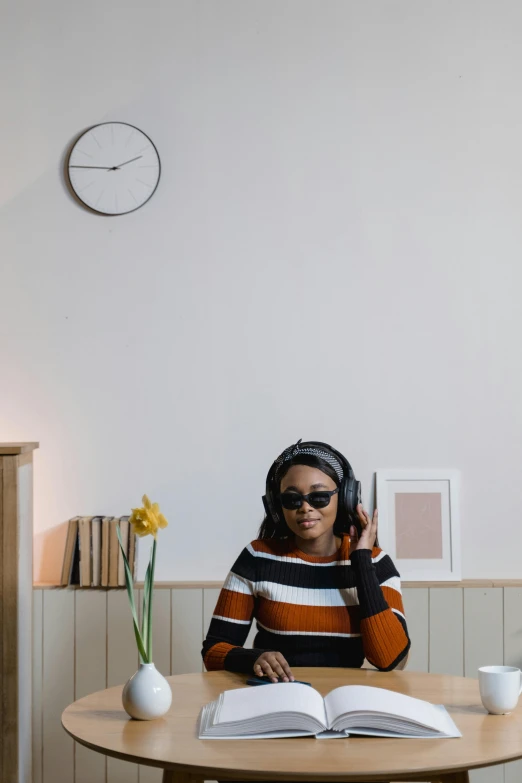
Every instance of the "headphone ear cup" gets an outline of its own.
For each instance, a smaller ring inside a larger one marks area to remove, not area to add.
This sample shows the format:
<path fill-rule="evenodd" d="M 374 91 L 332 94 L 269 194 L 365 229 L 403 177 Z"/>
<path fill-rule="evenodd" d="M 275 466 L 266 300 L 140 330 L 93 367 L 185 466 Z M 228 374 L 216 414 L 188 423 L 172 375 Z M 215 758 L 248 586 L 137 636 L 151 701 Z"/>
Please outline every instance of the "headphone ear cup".
<path fill-rule="evenodd" d="M 348 477 L 342 480 L 340 491 L 341 497 L 341 501 L 345 510 L 351 513 L 356 513 L 356 508 L 360 500 L 360 483 L 354 477 Z"/>
<path fill-rule="evenodd" d="M 262 497 L 262 499 L 266 515 L 271 518 L 276 524 L 280 521 L 278 512 L 274 506 L 272 499 L 268 490 L 266 495 Z"/>

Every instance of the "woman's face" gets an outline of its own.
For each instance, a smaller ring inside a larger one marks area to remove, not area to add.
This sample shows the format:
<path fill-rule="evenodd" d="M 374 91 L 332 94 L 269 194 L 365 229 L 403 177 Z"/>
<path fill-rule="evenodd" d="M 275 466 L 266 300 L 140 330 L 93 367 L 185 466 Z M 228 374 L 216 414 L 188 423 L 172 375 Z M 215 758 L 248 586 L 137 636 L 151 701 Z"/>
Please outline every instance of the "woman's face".
<path fill-rule="evenodd" d="M 298 537 L 308 540 L 316 539 L 325 534 L 330 532 L 333 527 L 336 518 L 338 506 L 338 495 L 336 494 L 331 497 L 329 505 L 323 508 L 315 509 L 305 501 L 298 510 L 283 509 L 285 521 L 292 532 Z M 293 465 L 281 481 L 280 492 L 294 491 L 306 495 L 314 491 L 335 490 L 337 486 L 333 479 L 319 469 L 304 465 Z"/>

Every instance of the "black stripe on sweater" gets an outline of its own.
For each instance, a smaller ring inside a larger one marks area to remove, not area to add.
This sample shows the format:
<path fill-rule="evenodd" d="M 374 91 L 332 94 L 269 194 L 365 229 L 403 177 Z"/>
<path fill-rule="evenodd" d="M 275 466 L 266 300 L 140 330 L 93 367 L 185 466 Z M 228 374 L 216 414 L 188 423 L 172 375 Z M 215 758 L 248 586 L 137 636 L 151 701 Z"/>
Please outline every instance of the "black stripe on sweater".
<path fill-rule="evenodd" d="M 339 566 L 334 562 L 325 566 L 320 566 L 309 564 L 301 560 L 294 562 L 283 562 L 260 556 L 254 557 L 246 547 L 239 556 L 231 569 L 234 574 L 252 582 L 268 581 L 286 585 L 290 587 L 302 587 L 312 589 L 352 588 L 357 586 L 355 570 L 353 566 Z M 400 577 L 389 555 L 384 555 L 378 562 L 373 564 L 379 585 L 393 577 Z"/>

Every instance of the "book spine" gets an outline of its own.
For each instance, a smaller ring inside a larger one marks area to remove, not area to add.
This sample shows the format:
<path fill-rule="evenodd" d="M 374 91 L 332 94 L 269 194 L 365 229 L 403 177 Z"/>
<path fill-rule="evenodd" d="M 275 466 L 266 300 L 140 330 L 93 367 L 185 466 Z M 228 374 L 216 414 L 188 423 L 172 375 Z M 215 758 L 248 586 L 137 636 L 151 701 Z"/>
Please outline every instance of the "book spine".
<path fill-rule="evenodd" d="M 79 537 L 80 559 L 80 587 L 90 587 L 92 579 L 92 563 L 91 540 L 91 517 L 81 517 L 79 524 Z"/>
<path fill-rule="evenodd" d="M 119 518 L 113 518 L 110 522 L 109 560 L 109 581 L 108 583 L 109 587 L 118 587 L 118 568 L 119 548 L 119 544 L 117 536 L 116 527 L 119 523 Z"/>
<path fill-rule="evenodd" d="M 128 560 L 129 546 L 129 516 L 120 517 L 119 522 L 123 549 L 125 552 Z M 119 548 L 118 559 L 118 586 L 125 586 L 125 568 L 123 554 Z"/>
<path fill-rule="evenodd" d="M 91 527 L 92 547 L 92 568 L 91 583 L 92 587 L 99 587 L 101 578 L 100 568 L 101 564 L 101 524 L 102 518 L 98 516 L 92 519 Z"/>
<path fill-rule="evenodd" d="M 69 580 L 69 585 L 80 585 L 80 553 L 79 530 L 77 529 L 74 542 L 74 548 L 72 560 L 71 564 L 71 568 Z"/>
<path fill-rule="evenodd" d="M 113 517 L 105 517 L 102 519 L 101 544 L 101 586 L 106 588 L 109 584 L 109 551 L 110 529 L 110 522 Z"/>
<path fill-rule="evenodd" d="M 61 586 L 66 586 L 70 583 L 74 557 L 75 553 L 77 533 L 78 533 L 78 517 L 72 517 L 68 523 L 67 532 L 62 569 L 60 582 Z"/>

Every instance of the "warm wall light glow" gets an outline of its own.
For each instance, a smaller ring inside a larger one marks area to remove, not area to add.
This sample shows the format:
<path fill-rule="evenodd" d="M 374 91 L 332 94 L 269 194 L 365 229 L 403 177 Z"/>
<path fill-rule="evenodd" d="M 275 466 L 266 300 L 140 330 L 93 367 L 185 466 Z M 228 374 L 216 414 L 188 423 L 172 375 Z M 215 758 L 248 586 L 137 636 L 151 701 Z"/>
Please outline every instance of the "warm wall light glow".
<path fill-rule="evenodd" d="M 56 584 L 59 582 L 61 573 L 67 529 L 67 521 L 45 530 L 34 533 L 34 547 L 33 554 L 34 558 L 33 577 L 35 582 L 46 582 Z"/>

